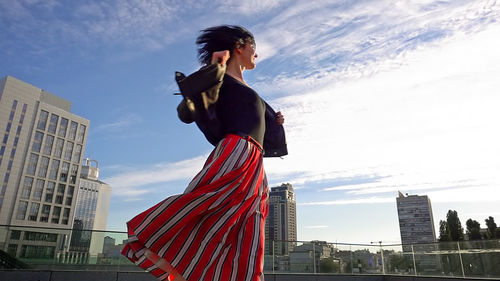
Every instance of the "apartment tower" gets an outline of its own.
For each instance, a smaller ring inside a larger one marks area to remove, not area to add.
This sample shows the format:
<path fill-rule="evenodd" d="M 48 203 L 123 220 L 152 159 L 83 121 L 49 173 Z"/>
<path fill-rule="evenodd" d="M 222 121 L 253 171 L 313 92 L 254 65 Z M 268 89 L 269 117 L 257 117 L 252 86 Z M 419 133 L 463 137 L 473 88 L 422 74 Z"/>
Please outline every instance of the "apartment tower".
<path fill-rule="evenodd" d="M 272 187 L 269 194 L 269 213 L 266 221 L 265 232 L 266 246 L 265 253 L 269 255 L 288 255 L 290 251 L 292 251 L 296 244 L 295 242 L 287 242 L 289 241 L 297 241 L 297 230 L 296 207 L 295 194 L 291 184 L 287 183 L 276 187 Z"/>
<path fill-rule="evenodd" d="M 73 228 L 73 219 L 76 203 L 76 197 L 79 184 L 79 174 L 86 143 L 89 120 L 71 113 L 71 103 L 46 91 L 9 76 L 0 79 L 0 135 L 2 141 L 0 145 L 0 224 L 10 226 L 0 228 L 0 248 L 17 257 L 28 258 L 54 258 L 67 251 L 69 246 L 69 232 L 60 229 Z"/>

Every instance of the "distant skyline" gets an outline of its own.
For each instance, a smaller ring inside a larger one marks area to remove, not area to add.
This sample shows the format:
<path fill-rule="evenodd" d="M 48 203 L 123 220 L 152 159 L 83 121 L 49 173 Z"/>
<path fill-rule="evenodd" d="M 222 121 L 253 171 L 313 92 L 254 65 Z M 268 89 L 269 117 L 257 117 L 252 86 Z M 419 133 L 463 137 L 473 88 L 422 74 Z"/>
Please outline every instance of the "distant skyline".
<path fill-rule="evenodd" d="M 178 120 L 175 109 L 180 100 L 172 94 L 178 90 L 173 77 L 174 71 L 191 72 L 197 69 L 195 40 L 200 29 L 220 24 L 243 25 L 255 34 L 258 56 L 256 70 L 245 72 L 245 80 L 275 108 L 284 113 L 289 155 L 280 159 L 265 159 L 265 165 L 270 187 L 290 182 L 296 191 L 298 240 L 325 240 L 331 242 L 366 243 L 373 241 L 400 242 L 396 202 L 397 192 L 429 196 L 432 204 L 435 224 L 444 219 L 448 210 L 456 210 L 463 224 L 471 217 L 485 227 L 484 219 L 491 215 L 500 221 L 500 136 L 497 123 L 500 118 L 500 35 L 500 2 L 487 0 L 425 1 L 278 1 L 148 1 L 128 0 L 71 2 L 55 0 L 0 0 L 0 76 L 10 75 L 70 101 L 73 113 L 91 120 L 85 157 L 99 161 L 100 179 L 113 187 L 107 230 L 125 230 L 125 222 L 169 195 L 181 193 L 202 165 L 211 148 L 194 125 L 186 125 Z"/>

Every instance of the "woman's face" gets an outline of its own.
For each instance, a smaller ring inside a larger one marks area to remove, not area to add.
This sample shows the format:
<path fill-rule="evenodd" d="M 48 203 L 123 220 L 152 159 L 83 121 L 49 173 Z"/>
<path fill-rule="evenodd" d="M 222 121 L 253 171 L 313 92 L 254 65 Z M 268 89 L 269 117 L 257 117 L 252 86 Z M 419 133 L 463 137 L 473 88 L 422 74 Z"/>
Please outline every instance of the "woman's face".
<path fill-rule="evenodd" d="M 243 67 L 244 65 L 245 69 L 254 69 L 256 65 L 255 60 L 258 56 L 255 49 L 255 44 L 247 43 L 242 47 L 242 65 Z"/>

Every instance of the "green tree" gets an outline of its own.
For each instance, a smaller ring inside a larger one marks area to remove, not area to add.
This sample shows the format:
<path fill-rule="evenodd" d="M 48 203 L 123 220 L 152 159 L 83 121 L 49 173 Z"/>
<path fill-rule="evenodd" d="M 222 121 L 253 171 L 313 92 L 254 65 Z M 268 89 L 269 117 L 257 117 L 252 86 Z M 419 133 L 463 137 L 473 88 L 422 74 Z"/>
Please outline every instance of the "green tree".
<path fill-rule="evenodd" d="M 467 228 L 466 232 L 468 235 L 469 240 L 479 240 L 481 239 L 480 226 L 479 222 L 476 221 L 471 219 L 468 219 L 466 223 L 466 228 Z"/>
<path fill-rule="evenodd" d="M 491 239 L 496 238 L 497 238 L 496 234 L 497 226 L 495 222 L 494 223 L 494 218 L 491 216 L 489 216 L 489 218 L 485 220 L 487 227 L 487 238 Z"/>
<path fill-rule="evenodd" d="M 446 221 L 442 220 L 440 220 L 439 226 L 440 224 L 439 235 L 439 241 L 441 242 L 450 241 L 450 237 L 448 232 L 447 225 Z"/>
<path fill-rule="evenodd" d="M 459 241 L 464 240 L 464 231 L 461 225 L 461 224 L 460 220 L 456 211 L 449 210 L 447 214 L 447 220 L 446 222 L 447 228 L 449 235 L 451 241 Z"/>

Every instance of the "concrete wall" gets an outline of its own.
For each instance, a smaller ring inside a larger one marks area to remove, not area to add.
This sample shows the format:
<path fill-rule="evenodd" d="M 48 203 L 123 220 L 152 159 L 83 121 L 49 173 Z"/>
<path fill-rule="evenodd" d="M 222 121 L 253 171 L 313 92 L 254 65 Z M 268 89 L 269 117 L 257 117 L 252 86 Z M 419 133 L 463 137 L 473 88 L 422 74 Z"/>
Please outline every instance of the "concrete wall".
<path fill-rule="evenodd" d="M 58 271 L 36 270 L 20 270 L 16 271 L 10 270 L 0 270 L 0 280 L 5 281 L 158 281 L 151 274 L 144 272 L 127 272 L 105 271 Z M 485 279 L 461 278 L 420 277 L 410 276 L 372 275 L 324 275 L 302 274 L 265 274 L 266 281 L 446 281 L 469 280 L 485 280 Z M 488 280 L 500 280 L 500 279 L 487 279 Z"/>

